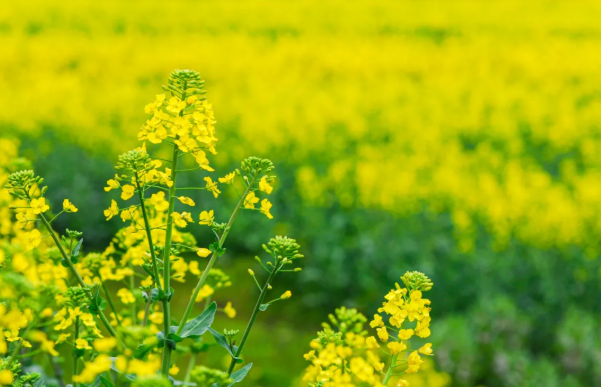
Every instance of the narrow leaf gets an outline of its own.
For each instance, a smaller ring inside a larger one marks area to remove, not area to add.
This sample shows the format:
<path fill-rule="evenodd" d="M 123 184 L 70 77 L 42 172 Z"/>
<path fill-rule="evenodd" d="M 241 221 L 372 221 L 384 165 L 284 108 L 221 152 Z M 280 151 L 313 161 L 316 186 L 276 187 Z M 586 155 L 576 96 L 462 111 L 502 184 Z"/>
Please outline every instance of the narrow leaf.
<path fill-rule="evenodd" d="M 83 238 L 81 239 L 80 239 L 73 250 L 72 257 L 77 257 L 79 255 L 81 247 L 83 242 Z"/>
<path fill-rule="evenodd" d="M 202 313 L 197 317 L 190 321 L 185 324 L 180 336 L 182 338 L 196 338 L 202 336 L 212 324 L 214 319 L 217 306 L 215 302 L 212 302 L 210 306 Z"/>
<path fill-rule="evenodd" d="M 234 381 L 232 383 L 227 386 L 230 387 L 234 384 L 240 382 L 245 378 L 252 367 L 253 363 L 249 363 L 244 367 L 237 371 L 233 373 L 232 373 L 231 377 Z"/>

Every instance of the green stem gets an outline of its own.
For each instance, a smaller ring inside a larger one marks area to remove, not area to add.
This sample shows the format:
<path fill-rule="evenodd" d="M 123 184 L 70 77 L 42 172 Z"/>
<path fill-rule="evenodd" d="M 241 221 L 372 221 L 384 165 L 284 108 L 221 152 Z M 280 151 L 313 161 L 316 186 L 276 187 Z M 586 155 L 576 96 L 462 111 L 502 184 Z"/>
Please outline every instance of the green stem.
<path fill-rule="evenodd" d="M 107 298 L 107 300 L 111 309 L 115 315 L 116 320 L 119 326 L 121 325 L 121 322 L 116 309 L 113 303 L 112 299 L 104 282 L 101 278 L 101 282 L 103 290 Z"/>
<path fill-rule="evenodd" d="M 209 274 L 217 258 L 217 254 L 213 253 L 195 288 L 187 306 L 184 314 L 179 324 L 176 334 L 180 334 L 191 313 L 195 303 L 196 298 L 201 289 L 204 285 Z M 244 194 L 240 199 L 235 208 L 227 224 L 223 233 L 218 242 L 221 249 L 225 241 L 233 223 L 243 203 L 246 196 L 254 183 L 256 176 L 255 176 L 247 188 Z"/>
<path fill-rule="evenodd" d="M 268 290 L 270 284 L 278 270 L 274 267 L 267 280 L 263 287 L 244 333 L 238 348 L 235 354 L 235 357 L 239 357 L 241 355 L 243 348 L 255 321 L 266 294 Z M 232 359 L 228 369 L 228 377 L 232 374 L 236 364 L 235 359 Z"/>
<path fill-rule="evenodd" d="M 188 366 L 183 383 L 184 386 L 187 386 L 189 383 L 190 378 L 192 369 L 194 368 L 196 361 L 197 354 L 196 353 L 192 353 L 191 356 Z"/>
<path fill-rule="evenodd" d="M 136 311 L 136 304 L 135 299 L 134 301 L 131 305 L 132 321 L 132 325 L 136 325 L 136 318 L 137 320 Z M 134 294 L 135 283 L 135 279 L 133 274 L 130 277 L 129 285 L 131 293 Z M 129 265 L 132 272 L 133 273 L 134 271 L 133 263 L 130 259 Z"/>
<path fill-rule="evenodd" d="M 86 285 L 82 278 L 78 272 L 54 231 L 52 227 L 49 223 L 44 215 L 40 213 L 40 218 L 46 227 L 48 231 L 53 239 L 60 252 L 80 286 L 85 289 Z M 102 310 L 99 309 L 98 312 L 101 320 L 112 337 L 116 337 L 117 335 L 115 331 L 108 321 Z M 93 299 L 93 296 L 90 291 L 87 291 L 87 294 L 90 299 Z"/>
<path fill-rule="evenodd" d="M 169 206 L 167 216 L 167 226 L 165 240 L 163 262 L 163 272 L 164 288 L 168 293 L 170 290 L 170 266 L 171 244 L 173 228 L 173 223 L 171 220 L 174 209 L 176 194 L 176 181 L 178 157 L 178 148 L 174 147 L 173 151 L 171 175 L 172 185 L 169 190 Z M 167 344 L 167 336 L 170 330 L 170 323 L 171 319 L 170 314 L 170 304 L 168 299 L 163 301 L 164 325 L 165 340 L 162 361 L 162 374 L 167 376 L 170 366 L 171 349 Z"/>
<path fill-rule="evenodd" d="M 74 342 L 76 346 L 76 342 L 79 337 L 79 317 L 76 317 L 75 322 L 75 337 L 74 335 L 75 340 Z M 72 379 L 77 375 L 78 375 L 78 360 L 77 356 L 74 356 L 73 370 Z M 77 349 L 74 347 L 72 352 L 76 353 Z M 76 387 L 78 386 L 78 383 L 73 383 L 73 386 Z"/>
<path fill-rule="evenodd" d="M 148 295 L 147 298 L 144 315 L 142 326 L 145 327 L 147 323 L 151 301 L 150 295 Z"/>
<path fill-rule="evenodd" d="M 387 372 L 383 381 L 383 385 L 386 387 L 390 379 L 393 375 L 393 371 L 396 364 L 396 359 L 397 361 L 398 354 L 393 356 L 392 355 L 391 363 L 389 368 Z"/>
<path fill-rule="evenodd" d="M 159 273 L 156 255 L 154 248 L 150 224 L 146 210 L 143 193 L 137 179 L 136 178 L 136 183 L 138 190 L 145 227 L 150 251 L 153 269 L 154 277 L 155 284 L 158 289 L 162 289 L 160 281 Z"/>

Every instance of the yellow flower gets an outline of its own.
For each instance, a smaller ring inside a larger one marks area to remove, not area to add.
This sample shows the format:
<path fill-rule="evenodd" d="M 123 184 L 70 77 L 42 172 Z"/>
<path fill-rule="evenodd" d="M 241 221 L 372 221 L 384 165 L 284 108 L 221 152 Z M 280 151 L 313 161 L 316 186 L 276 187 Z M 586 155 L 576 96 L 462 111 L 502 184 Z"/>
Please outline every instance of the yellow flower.
<path fill-rule="evenodd" d="M 67 319 L 63 319 L 58 325 L 56 325 L 54 329 L 57 330 L 62 330 L 66 329 L 70 326 L 72 325 L 73 321 L 71 318 L 65 318 Z"/>
<path fill-rule="evenodd" d="M 380 346 L 377 342 L 374 336 L 371 336 L 367 338 L 365 342 L 368 349 L 376 349 L 380 348 Z"/>
<path fill-rule="evenodd" d="M 254 192 L 249 192 L 246 197 L 243 204 L 245 208 L 253 209 L 255 204 L 258 202 L 259 202 L 259 198 L 256 197 Z"/>
<path fill-rule="evenodd" d="M 135 300 L 134 296 L 131 291 L 126 288 L 122 288 L 117 292 L 117 296 L 121 298 L 121 300 L 124 304 L 128 304 L 135 303 Z"/>
<path fill-rule="evenodd" d="M 418 350 L 418 352 L 424 355 L 430 356 L 433 355 L 432 345 L 431 343 L 427 343 Z"/>
<path fill-rule="evenodd" d="M 370 323 L 371 328 L 374 328 L 384 326 L 384 323 L 382 317 L 378 314 L 376 314 L 375 313 L 374 318 Z"/>
<path fill-rule="evenodd" d="M 199 302 L 205 298 L 210 296 L 214 293 L 214 289 L 210 286 L 206 284 L 200 289 L 195 301 L 198 302 Z"/>
<path fill-rule="evenodd" d="M 90 345 L 88 341 L 84 339 L 80 338 L 79 338 L 75 340 L 75 345 L 77 349 L 93 349 Z"/>
<path fill-rule="evenodd" d="M 267 176 L 264 176 L 260 179 L 259 184 L 259 188 L 260 190 L 269 194 L 272 192 L 273 188 L 269 183 L 267 180 Z"/>
<path fill-rule="evenodd" d="M 414 333 L 413 329 L 401 329 L 399 332 L 398 336 L 400 340 L 406 340 L 410 339 L 413 335 Z"/>
<path fill-rule="evenodd" d="M 396 387 L 407 387 L 409 386 L 409 382 L 403 379 L 400 379 L 397 384 Z"/>
<path fill-rule="evenodd" d="M 197 255 L 200 257 L 204 258 L 208 257 L 211 253 L 211 250 L 210 250 L 206 248 L 199 248 L 197 251 Z"/>
<path fill-rule="evenodd" d="M 73 382 L 78 383 L 91 383 L 95 380 L 98 375 L 111 369 L 112 361 L 107 355 L 101 354 L 95 358 L 92 362 L 86 362 L 84 368 L 79 375 L 73 375 Z"/>
<path fill-rule="evenodd" d="M 414 373 L 416 373 L 419 369 L 421 364 L 424 362 L 420 357 L 417 351 L 413 351 L 408 357 L 407 359 L 407 363 L 408 367 L 406 371 L 407 374 Z"/>
<path fill-rule="evenodd" d="M 176 96 L 174 96 L 169 99 L 168 104 L 166 107 L 166 110 L 171 113 L 175 115 L 178 115 L 181 111 L 183 109 L 186 107 L 186 103 Z"/>
<path fill-rule="evenodd" d="M 221 192 L 218 188 L 216 182 L 213 182 L 211 178 L 207 176 L 203 179 L 206 181 L 206 189 L 213 193 L 213 194 L 216 199 Z"/>
<path fill-rule="evenodd" d="M 49 206 L 47 205 L 44 197 L 42 197 L 38 199 L 32 199 L 30 204 L 33 212 L 35 215 L 46 212 L 49 208 Z"/>
<path fill-rule="evenodd" d="M 202 225 L 206 225 L 210 226 L 213 224 L 214 220 L 214 212 L 215 211 L 212 210 L 208 211 L 202 211 L 199 216 L 200 220 L 199 224 Z"/>
<path fill-rule="evenodd" d="M 108 209 L 104 210 L 104 214 L 107 219 L 106 218 L 107 221 L 111 219 L 114 216 L 119 214 L 119 210 L 117 202 L 115 200 L 111 200 L 111 205 Z"/>
<path fill-rule="evenodd" d="M 169 370 L 169 375 L 174 376 L 176 376 L 179 372 L 180 371 L 176 364 L 173 364 L 171 368 Z"/>
<path fill-rule="evenodd" d="M 25 234 L 26 246 L 27 250 L 32 250 L 40 244 L 41 240 L 41 235 L 39 231 L 40 230 L 34 229 L 33 230 Z"/>
<path fill-rule="evenodd" d="M 261 201 L 261 205 L 260 212 L 264 214 L 269 218 L 267 219 L 273 219 L 273 217 L 271 213 L 270 212 L 272 205 L 269 201 L 268 199 L 264 199 Z"/>
<path fill-rule="evenodd" d="M 123 187 L 122 185 L 122 190 L 121 199 L 126 200 L 130 199 L 134 195 L 135 187 L 131 185 L 124 185 Z"/>
<path fill-rule="evenodd" d="M 405 350 L 407 347 L 404 343 L 400 342 L 391 342 L 387 344 L 388 349 L 390 350 L 390 354 L 394 356 L 395 355 Z"/>
<path fill-rule="evenodd" d="M 232 172 L 227 174 L 222 178 L 220 178 L 218 179 L 220 183 L 227 184 L 231 184 L 236 174 L 235 172 Z"/>
<path fill-rule="evenodd" d="M 66 212 L 77 212 L 78 210 L 68 199 L 64 199 L 63 204 L 63 210 Z"/>
<path fill-rule="evenodd" d="M 183 228 L 187 226 L 188 222 L 193 222 L 193 221 L 189 213 L 185 212 L 181 213 L 181 214 L 177 212 L 173 212 L 171 215 L 173 219 L 174 224 L 178 227 Z"/>
<path fill-rule="evenodd" d="M 289 291 L 287 291 L 283 294 L 282 294 L 280 298 L 283 299 L 287 299 L 291 298 L 292 294 L 291 291 L 287 290 Z"/>
<path fill-rule="evenodd" d="M 59 334 L 59 336 L 57 340 L 56 339 L 56 344 L 59 344 L 64 342 L 72 335 L 69 333 L 62 333 L 64 334 Z"/>
<path fill-rule="evenodd" d="M 158 193 L 152 194 L 150 199 L 149 200 L 150 204 L 154 205 L 154 206 L 156 210 L 161 212 L 167 210 L 169 206 L 169 202 L 165 200 L 165 194 L 163 191 L 159 191 Z"/>
<path fill-rule="evenodd" d="M 386 342 L 388 341 L 389 337 L 386 327 L 376 328 L 377 332 L 377 334 L 381 341 Z"/>
<path fill-rule="evenodd" d="M 236 315 L 236 310 L 232 307 L 232 303 L 228 301 L 224 309 L 225 314 L 230 318 L 234 318 Z"/>
<path fill-rule="evenodd" d="M 12 385 L 12 384 L 14 380 L 14 375 L 12 371 L 6 369 L 1 371 L 0 372 L 0 385 Z"/>
<path fill-rule="evenodd" d="M 94 340 L 93 345 L 94 349 L 99 352 L 107 352 L 114 348 L 116 346 L 117 342 L 115 338 L 113 337 L 109 337 L 105 338 L 101 338 Z"/>
<path fill-rule="evenodd" d="M 107 187 L 104 188 L 105 191 L 108 192 L 113 189 L 118 189 L 120 186 L 120 182 L 114 179 L 109 179 L 107 182 Z"/>
<path fill-rule="evenodd" d="M 191 198 L 183 196 L 178 197 L 181 203 L 191 206 L 195 206 L 195 203 Z"/>

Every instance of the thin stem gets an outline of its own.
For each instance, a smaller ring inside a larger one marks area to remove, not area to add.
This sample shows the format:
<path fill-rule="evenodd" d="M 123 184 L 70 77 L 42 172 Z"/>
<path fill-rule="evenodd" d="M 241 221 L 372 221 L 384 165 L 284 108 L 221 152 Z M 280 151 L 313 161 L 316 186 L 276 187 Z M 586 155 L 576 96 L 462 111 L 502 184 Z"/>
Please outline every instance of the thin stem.
<path fill-rule="evenodd" d="M 187 386 L 189 383 L 190 378 L 192 369 L 194 368 L 196 362 L 197 354 L 195 353 L 191 354 L 191 355 L 190 359 L 183 383 L 184 386 Z"/>
<path fill-rule="evenodd" d="M 51 235 L 61 254 L 68 265 L 71 271 L 74 275 L 78 283 L 81 287 L 85 289 L 85 283 L 72 262 L 54 231 L 52 227 L 49 223 L 44 215 L 40 213 L 40 218 L 46 227 L 48 231 Z M 115 331 L 108 321 L 102 310 L 98 309 L 98 313 L 101 320 L 112 337 L 116 337 L 116 333 Z M 87 291 L 87 295 L 93 300 L 93 296 L 90 291 Z"/>
<path fill-rule="evenodd" d="M 156 255 L 154 248 L 150 224 L 146 210 L 143 193 L 139 186 L 138 179 L 136 179 L 136 182 L 138 190 L 145 227 L 150 251 L 153 269 L 154 276 L 155 276 L 154 280 L 157 288 L 161 289 L 160 279 L 159 274 Z"/>
<path fill-rule="evenodd" d="M 169 190 L 169 206 L 167 216 L 167 221 L 168 221 L 165 238 L 163 262 L 163 274 L 164 288 L 166 291 L 170 291 L 170 266 L 171 244 L 173 228 L 173 224 L 170 220 L 174 210 L 176 194 L 176 183 L 178 156 L 178 148 L 174 146 L 172 160 L 171 179 L 173 183 Z M 170 319 L 170 308 L 169 299 L 163 300 L 164 325 L 165 339 L 162 362 L 162 374 L 167 376 L 170 366 L 170 360 L 171 350 L 167 343 L 167 335 L 169 334 L 171 317 Z"/>
<path fill-rule="evenodd" d="M 134 302 L 131 305 L 132 321 L 132 325 L 136 325 L 136 317 L 137 319 L 136 312 L 136 303 L 134 298 Z M 130 277 L 129 285 L 131 293 L 134 294 L 135 280 L 134 276 L 132 274 Z M 133 262 L 130 259 L 129 266 L 133 273 L 134 271 Z"/>
<path fill-rule="evenodd" d="M 386 387 L 390 379 L 393 375 L 393 371 L 395 367 L 398 354 L 393 356 L 392 355 L 391 363 L 389 368 L 387 372 L 383 381 L 383 385 Z"/>
<path fill-rule="evenodd" d="M 116 320 L 119 326 L 121 325 L 121 322 L 116 309 L 113 303 L 112 299 L 104 282 L 101 278 L 101 282 L 103 290 L 107 298 L 107 300 L 111 309 L 115 315 Z"/>
<path fill-rule="evenodd" d="M 271 273 L 264 285 L 251 316 L 245 330 L 238 348 L 235 354 L 235 357 L 239 357 L 240 355 L 254 323 L 269 287 L 270 284 L 274 277 L 277 272 L 277 268 L 274 268 Z M 235 359 L 232 358 L 227 372 L 229 377 L 231 375 L 235 367 L 236 363 Z"/>
<path fill-rule="evenodd" d="M 181 320 L 176 333 L 179 335 L 188 319 L 191 312 L 194 306 L 196 298 L 201 289 L 204 285 L 207 278 L 217 258 L 217 254 L 213 253 L 195 288 L 187 306 L 184 314 Z M 250 189 L 251 184 L 246 190 L 244 195 L 237 204 L 229 220 L 223 233 L 218 242 L 221 249 L 234 221 L 243 203 L 244 198 Z M 255 177 L 252 182 L 254 183 Z"/>

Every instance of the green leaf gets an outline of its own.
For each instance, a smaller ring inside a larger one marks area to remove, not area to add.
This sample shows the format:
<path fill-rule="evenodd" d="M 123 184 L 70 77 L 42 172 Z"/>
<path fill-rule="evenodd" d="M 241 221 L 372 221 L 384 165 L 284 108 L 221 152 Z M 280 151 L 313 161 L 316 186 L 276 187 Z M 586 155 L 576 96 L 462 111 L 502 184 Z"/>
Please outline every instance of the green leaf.
<path fill-rule="evenodd" d="M 259 308 L 261 310 L 259 311 L 264 311 L 268 308 L 270 304 L 261 304 Z"/>
<path fill-rule="evenodd" d="M 246 376 L 252 367 L 253 363 L 249 363 L 244 367 L 237 371 L 231 374 L 231 377 L 234 381 L 227 386 L 230 387 L 234 384 L 242 381 Z"/>
<path fill-rule="evenodd" d="M 202 313 L 197 317 L 190 321 L 185 324 L 181 333 L 181 338 L 196 338 L 202 336 L 212 324 L 214 319 L 217 306 L 215 302 L 212 302 L 210 306 Z"/>
<path fill-rule="evenodd" d="M 100 379 L 101 385 L 105 387 L 113 387 L 115 386 L 111 380 L 110 379 L 110 378 L 103 374 L 102 373 L 99 377 Z"/>
<path fill-rule="evenodd" d="M 226 250 L 221 247 L 220 247 L 218 242 L 215 242 L 209 245 L 209 250 L 210 250 L 218 257 L 222 256 L 225 252 Z"/>
<path fill-rule="evenodd" d="M 221 346 L 227 350 L 230 355 L 235 361 L 237 363 L 241 363 L 244 361 L 240 358 L 235 356 L 235 352 L 236 352 L 238 347 L 234 345 L 232 349 L 230 346 L 227 340 L 224 335 L 223 335 L 211 328 L 208 328 L 209 332 L 213 335 L 217 343 Z"/>
<path fill-rule="evenodd" d="M 144 344 L 139 346 L 134 352 L 133 357 L 137 359 L 142 359 L 156 346 L 157 346 L 158 342 L 154 342 L 156 343 L 148 344 Z"/>
<path fill-rule="evenodd" d="M 79 255 L 81 247 L 83 242 L 83 237 L 77 244 L 73 250 L 72 257 L 77 257 Z"/>

